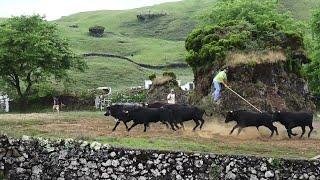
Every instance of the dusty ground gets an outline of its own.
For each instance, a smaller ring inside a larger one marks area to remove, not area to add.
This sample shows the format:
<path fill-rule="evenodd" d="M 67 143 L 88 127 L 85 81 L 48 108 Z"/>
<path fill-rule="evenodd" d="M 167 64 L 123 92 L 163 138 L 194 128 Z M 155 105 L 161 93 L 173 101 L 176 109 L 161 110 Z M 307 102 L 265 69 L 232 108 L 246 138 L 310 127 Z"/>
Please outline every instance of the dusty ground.
<path fill-rule="evenodd" d="M 161 124 L 152 124 L 145 134 L 142 125 L 136 127 L 130 133 L 126 132 L 123 124 L 120 124 L 115 132 L 111 131 L 115 123 L 113 119 L 109 117 L 105 117 L 100 112 L 64 112 L 59 115 L 50 113 L 46 114 L 39 113 L 29 114 L 4 114 L 0 115 L 0 131 L 7 134 L 18 137 L 24 134 L 35 136 L 42 136 L 52 138 L 58 137 L 100 141 L 104 143 L 109 143 L 116 146 L 139 148 L 164 149 L 173 150 L 200 151 L 223 153 L 250 154 L 255 155 L 283 157 L 304 158 L 309 158 L 320 154 L 320 132 L 319 134 L 320 125 L 319 121 L 315 122 L 315 129 L 312 134 L 310 139 L 305 137 L 309 130 L 308 127 L 304 138 L 301 139 L 296 137 L 288 140 L 285 129 L 279 124 L 275 124 L 278 128 L 280 135 L 269 138 L 270 133 L 268 129 L 261 127 L 259 132 L 254 128 L 245 128 L 238 137 L 236 131 L 230 137 L 229 132 L 234 124 L 225 124 L 217 119 L 207 119 L 203 129 L 192 133 L 193 122 L 186 123 L 186 129 L 174 132 Z M 296 128 L 293 132 L 301 133 L 300 128 Z"/>

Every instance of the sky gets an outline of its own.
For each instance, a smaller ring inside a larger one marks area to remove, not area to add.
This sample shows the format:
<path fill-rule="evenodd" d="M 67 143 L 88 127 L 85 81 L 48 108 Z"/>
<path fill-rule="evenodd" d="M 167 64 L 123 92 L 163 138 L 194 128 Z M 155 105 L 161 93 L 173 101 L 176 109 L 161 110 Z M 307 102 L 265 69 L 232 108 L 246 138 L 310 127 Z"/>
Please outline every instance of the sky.
<path fill-rule="evenodd" d="M 65 16 L 79 12 L 99 10 L 119 10 L 136 8 L 140 7 L 149 6 L 166 2 L 180 1 L 178 0 L 0 0 L 0 17 L 7 17 L 23 15 L 31 15 L 36 14 L 45 15 L 47 20 L 53 20 L 58 19 L 62 16 Z"/>

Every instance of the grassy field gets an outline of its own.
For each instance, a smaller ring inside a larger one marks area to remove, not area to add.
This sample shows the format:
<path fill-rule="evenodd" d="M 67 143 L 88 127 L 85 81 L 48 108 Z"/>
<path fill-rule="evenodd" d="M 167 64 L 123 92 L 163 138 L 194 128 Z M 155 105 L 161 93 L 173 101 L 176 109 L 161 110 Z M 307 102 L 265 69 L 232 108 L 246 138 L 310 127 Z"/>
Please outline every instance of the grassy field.
<path fill-rule="evenodd" d="M 109 53 L 128 57 L 136 62 L 155 65 L 175 63 L 180 62 L 185 63 L 185 54 L 184 41 L 186 37 L 195 27 L 198 21 L 198 18 L 206 7 L 214 4 L 215 0 L 187 0 L 180 2 L 175 2 L 162 4 L 150 7 L 119 11 L 110 11 L 110 10 L 79 13 L 62 18 L 53 22 L 58 25 L 61 35 L 68 38 L 74 51 L 80 54 L 91 52 Z M 193 74 L 191 68 L 166 69 L 156 70 L 143 69 L 135 65 L 115 59 L 105 58 L 85 58 L 89 65 L 89 68 L 85 74 L 81 75 L 75 72 L 71 73 L 75 81 L 82 83 L 75 85 L 74 91 L 84 90 L 102 86 L 110 86 L 116 91 L 121 90 L 127 86 L 135 86 L 139 85 L 153 73 L 160 74 L 166 71 L 170 71 L 175 72 L 183 83 L 193 80 Z M 138 14 L 151 13 L 161 13 L 164 12 L 168 15 L 146 22 L 140 22 L 136 19 Z M 106 28 L 104 37 L 98 38 L 88 36 L 88 28 L 95 25 L 100 25 Z M 72 25 L 78 25 L 78 28 L 68 27 Z M 102 73 L 103 78 L 100 78 Z"/>
<path fill-rule="evenodd" d="M 151 73 L 160 74 L 164 71 L 169 71 L 173 72 L 184 82 L 188 81 L 190 76 L 194 76 L 191 70 L 187 68 L 173 69 L 151 70 L 142 68 L 127 61 L 115 58 L 92 57 L 88 57 L 86 60 L 89 67 L 89 70 L 83 73 L 72 73 L 72 78 L 75 80 L 72 89 L 75 89 L 76 91 L 80 91 L 88 87 L 111 86 L 113 89 L 113 91 L 120 91 L 135 86 L 144 86 L 144 81 Z"/>
<path fill-rule="evenodd" d="M 24 135 L 39 137 L 44 137 L 53 139 L 60 138 L 72 138 L 80 140 L 95 141 L 110 144 L 116 147 L 125 147 L 134 148 L 189 151 L 222 153 L 225 154 L 246 154 L 262 156 L 298 158 L 310 158 L 319 154 L 320 148 L 318 145 L 320 142 L 320 134 L 318 130 L 320 127 L 319 121 L 315 123 L 315 130 L 310 139 L 306 138 L 301 139 L 297 138 L 290 140 L 286 137 L 285 131 L 280 124 L 275 124 L 279 129 L 280 135 L 272 138 L 268 138 L 269 134 L 268 130 L 262 127 L 259 132 L 254 128 L 247 128 L 238 136 L 233 135 L 229 137 L 228 133 L 234 124 L 227 124 L 221 123 L 216 119 L 207 119 L 202 131 L 191 132 L 191 128 L 195 125 L 191 122 L 186 124 L 186 130 L 179 130 L 176 132 L 166 129 L 165 126 L 152 124 L 146 133 L 142 133 L 143 129 L 142 126 L 138 126 L 129 133 L 126 132 L 122 123 L 115 132 L 110 132 L 115 123 L 113 119 L 104 117 L 102 112 L 63 112 L 59 115 L 50 113 L 14 114 L 4 114 L 0 115 L 0 132 L 15 137 L 20 137 Z M 300 133 L 300 129 L 295 129 L 296 132 Z"/>
<path fill-rule="evenodd" d="M 291 11 L 293 16 L 297 19 L 302 20 L 308 22 L 310 19 L 312 15 L 312 11 L 315 10 L 320 7 L 320 1 L 318 0 L 279 0 L 279 1 L 282 5 L 283 9 L 287 11 Z"/>

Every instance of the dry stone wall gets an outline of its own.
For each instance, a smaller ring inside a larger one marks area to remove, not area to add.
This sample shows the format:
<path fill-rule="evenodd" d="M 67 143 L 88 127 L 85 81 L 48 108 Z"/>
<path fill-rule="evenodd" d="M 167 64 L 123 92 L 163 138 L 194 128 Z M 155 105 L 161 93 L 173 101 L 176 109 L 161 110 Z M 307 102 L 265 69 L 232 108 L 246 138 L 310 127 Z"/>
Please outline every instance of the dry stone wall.
<path fill-rule="evenodd" d="M 55 179 L 59 180 L 68 179 L 120 179 L 133 180 L 162 179 L 234 179 L 266 180 L 271 179 L 306 179 L 313 180 L 320 179 L 320 161 L 294 160 L 252 157 L 254 156 L 239 156 L 177 152 L 149 150 L 139 150 L 115 148 L 95 142 L 91 143 L 84 141 L 75 141 L 70 139 L 64 140 L 49 141 L 41 138 L 35 139 L 25 136 L 20 139 L 13 139 L 4 135 L 0 135 L 0 169 L 8 179 Z"/>

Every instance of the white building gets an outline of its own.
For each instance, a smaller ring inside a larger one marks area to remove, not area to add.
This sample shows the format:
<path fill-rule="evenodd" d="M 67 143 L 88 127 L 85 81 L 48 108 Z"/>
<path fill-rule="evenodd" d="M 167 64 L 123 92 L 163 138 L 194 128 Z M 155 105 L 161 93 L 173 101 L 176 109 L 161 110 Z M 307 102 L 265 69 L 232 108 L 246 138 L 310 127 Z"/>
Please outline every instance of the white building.
<path fill-rule="evenodd" d="M 152 84 L 152 81 L 150 80 L 145 80 L 145 87 L 143 88 L 147 89 L 150 89 Z M 181 80 L 177 80 L 178 84 L 178 86 L 181 86 Z"/>
<path fill-rule="evenodd" d="M 0 112 L 9 112 L 9 97 L 6 95 L 4 95 L 0 94 Z"/>
<path fill-rule="evenodd" d="M 152 84 L 152 81 L 150 80 L 145 80 L 145 89 L 150 89 Z"/>
<path fill-rule="evenodd" d="M 182 90 L 189 91 L 189 90 L 193 90 L 194 88 L 194 83 L 193 82 L 189 82 L 185 84 L 181 86 L 180 86 Z"/>

